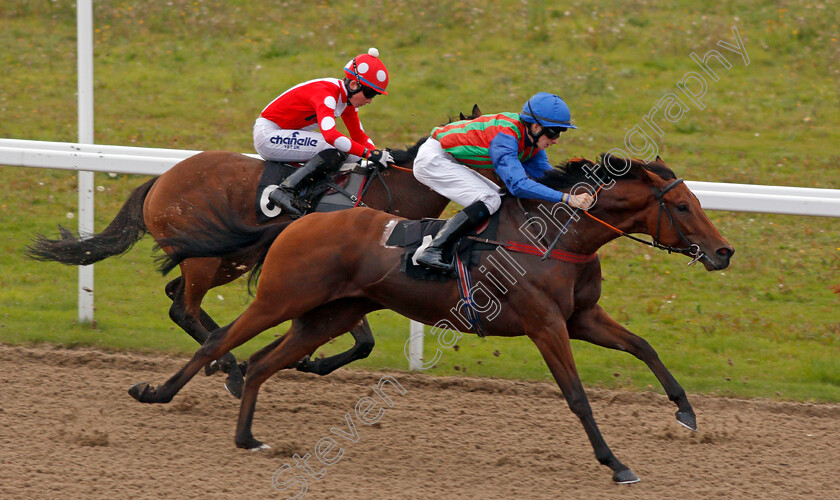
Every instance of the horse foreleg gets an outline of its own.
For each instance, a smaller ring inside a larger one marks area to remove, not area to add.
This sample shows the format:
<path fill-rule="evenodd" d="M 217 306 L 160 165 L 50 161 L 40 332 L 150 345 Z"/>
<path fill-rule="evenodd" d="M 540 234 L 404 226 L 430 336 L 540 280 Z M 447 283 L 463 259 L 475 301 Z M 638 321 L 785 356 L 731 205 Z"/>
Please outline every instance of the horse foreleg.
<path fill-rule="evenodd" d="M 635 356 L 646 364 L 662 385 L 669 399 L 677 405 L 676 417 L 679 423 L 693 431 L 697 431 L 696 416 L 684 390 L 660 360 L 657 353 L 647 341 L 626 329 L 607 314 L 599 305 L 590 308 L 578 310 L 570 319 L 568 324 L 570 337 L 576 339 L 583 340 L 603 347 L 625 351 Z"/>
<path fill-rule="evenodd" d="M 372 352 L 375 342 L 371 329 L 365 316 L 362 321 L 350 330 L 350 334 L 354 337 L 355 343 L 351 348 L 344 352 L 329 357 L 312 360 L 309 355 L 306 356 L 297 363 L 295 368 L 300 371 L 314 373 L 321 376 L 326 375 L 341 367 L 346 365 L 356 360 L 364 359 Z"/>
<path fill-rule="evenodd" d="M 312 352 L 328 341 L 346 332 L 354 325 L 358 324 L 365 314 L 377 307 L 362 299 L 343 299 L 320 306 L 304 314 L 299 318 L 294 320 L 290 329 L 284 336 L 257 352 L 250 358 L 235 436 L 236 447 L 253 450 L 269 448 L 252 436 L 251 428 L 259 389 L 263 382 L 279 370 L 291 366 L 305 354 Z"/>
<path fill-rule="evenodd" d="M 639 478 L 626 466 L 618 460 L 606 443 L 596 424 L 592 411 L 575 366 L 567 330 L 564 324 L 558 324 L 554 331 L 542 330 L 529 336 L 539 349 L 573 413 L 579 418 L 592 445 L 597 459 L 601 464 L 609 467 L 613 472 L 613 481 L 617 483 L 631 483 L 638 482 Z"/>

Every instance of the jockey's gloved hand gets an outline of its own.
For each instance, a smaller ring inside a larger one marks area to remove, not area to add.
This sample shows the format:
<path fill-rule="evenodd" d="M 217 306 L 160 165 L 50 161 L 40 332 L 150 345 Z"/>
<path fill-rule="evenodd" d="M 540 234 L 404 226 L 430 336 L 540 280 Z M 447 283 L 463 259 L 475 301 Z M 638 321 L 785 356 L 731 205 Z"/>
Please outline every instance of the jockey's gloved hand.
<path fill-rule="evenodd" d="M 388 150 L 375 149 L 369 153 L 367 159 L 372 162 L 377 163 L 383 168 L 387 168 L 389 164 L 394 163 L 393 157 Z"/>
<path fill-rule="evenodd" d="M 594 202 L 596 200 L 589 193 L 585 193 L 574 195 L 568 193 L 564 193 L 564 199 L 567 204 L 573 207 L 588 210 Z"/>

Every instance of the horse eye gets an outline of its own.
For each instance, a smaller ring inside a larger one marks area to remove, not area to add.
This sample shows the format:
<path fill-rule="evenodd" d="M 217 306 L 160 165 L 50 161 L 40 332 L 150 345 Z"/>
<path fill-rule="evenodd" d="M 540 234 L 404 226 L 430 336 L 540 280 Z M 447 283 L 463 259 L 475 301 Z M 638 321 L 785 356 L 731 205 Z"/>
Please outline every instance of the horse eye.
<path fill-rule="evenodd" d="M 682 203 L 677 206 L 678 211 L 682 213 L 687 213 L 689 210 L 688 204 Z"/>

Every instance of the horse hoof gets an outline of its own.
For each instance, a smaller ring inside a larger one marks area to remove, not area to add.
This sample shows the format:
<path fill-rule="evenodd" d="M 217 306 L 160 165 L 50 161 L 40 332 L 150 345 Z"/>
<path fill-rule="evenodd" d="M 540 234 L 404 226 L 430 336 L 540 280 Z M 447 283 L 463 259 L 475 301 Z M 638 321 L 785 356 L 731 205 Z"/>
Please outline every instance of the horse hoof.
<path fill-rule="evenodd" d="M 630 484 L 635 483 L 640 481 L 640 478 L 633 473 L 630 469 L 625 469 L 625 470 L 614 472 L 613 477 L 613 481 L 617 484 Z"/>
<path fill-rule="evenodd" d="M 697 431 L 696 415 L 692 412 L 686 411 L 677 411 L 676 414 L 677 421 L 682 425 L 687 428 L 693 431 Z"/>
<path fill-rule="evenodd" d="M 254 452 L 262 451 L 270 449 L 271 447 L 257 440 L 252 436 L 248 436 L 247 438 L 241 439 L 236 439 L 235 443 L 237 447 L 243 449 Z"/>
<path fill-rule="evenodd" d="M 244 381 L 240 373 L 238 377 L 233 375 L 228 376 L 226 380 L 224 385 L 227 391 L 233 396 L 238 399 L 241 399 L 243 393 Z"/>
<path fill-rule="evenodd" d="M 145 382 L 141 382 L 134 385 L 129 388 L 128 392 L 132 397 L 138 401 L 143 402 L 147 402 L 146 399 L 151 391 L 149 384 Z"/>
<path fill-rule="evenodd" d="M 216 362 L 215 360 L 205 365 L 205 376 L 209 376 L 214 374 L 220 370 L 220 365 L 217 360 Z"/>

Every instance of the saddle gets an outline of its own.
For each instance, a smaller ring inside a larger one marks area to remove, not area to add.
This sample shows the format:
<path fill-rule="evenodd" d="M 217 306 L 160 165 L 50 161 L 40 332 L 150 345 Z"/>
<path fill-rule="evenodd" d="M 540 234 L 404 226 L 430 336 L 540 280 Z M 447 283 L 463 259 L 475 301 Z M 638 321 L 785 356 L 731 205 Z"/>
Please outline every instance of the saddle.
<path fill-rule="evenodd" d="M 305 213 L 316 212 L 330 212 L 359 206 L 361 197 L 368 179 L 375 171 L 374 167 L 363 166 L 358 163 L 345 163 L 334 176 L 320 180 L 305 188 L 299 193 L 298 198 L 303 204 L 312 207 Z M 263 173 L 259 182 L 255 202 L 256 215 L 258 223 L 266 223 L 281 214 L 281 209 L 275 206 L 268 198 L 269 193 L 277 188 L 279 184 L 301 166 L 301 164 L 270 161 L 266 161 Z"/>
<path fill-rule="evenodd" d="M 444 254 L 444 258 L 453 258 L 455 262 L 454 269 L 444 271 L 433 269 L 417 264 L 413 258 L 418 249 L 429 244 L 446 221 L 437 219 L 409 220 L 400 221 L 393 229 L 385 245 L 403 248 L 400 263 L 400 271 L 410 278 L 421 280 L 433 280 L 444 281 L 452 279 L 458 279 L 458 289 L 461 300 L 456 307 L 462 307 L 470 329 L 482 338 L 487 334 L 472 295 L 472 281 L 470 269 L 479 264 L 481 252 L 496 249 L 498 245 L 485 242 L 496 238 L 499 222 L 499 213 L 495 213 L 486 223 L 458 240 L 453 247 L 454 256 Z M 476 238 L 478 234 L 482 235 L 481 240 Z"/>
<path fill-rule="evenodd" d="M 458 278 L 457 269 L 443 271 L 426 267 L 415 262 L 413 258 L 419 248 L 429 244 L 446 221 L 437 219 L 424 219 L 420 220 L 404 220 L 399 222 L 392 231 L 386 243 L 387 246 L 399 247 L 403 248 L 400 264 L 400 271 L 413 279 L 445 281 Z M 453 245 L 453 249 L 457 249 L 458 256 L 467 269 L 477 265 L 481 257 L 481 252 L 496 249 L 496 245 L 484 243 L 471 238 L 480 234 L 482 238 L 495 239 L 498 231 L 499 216 L 497 212 L 484 224 L 466 235 Z M 448 260 L 452 255 L 444 255 Z"/>

